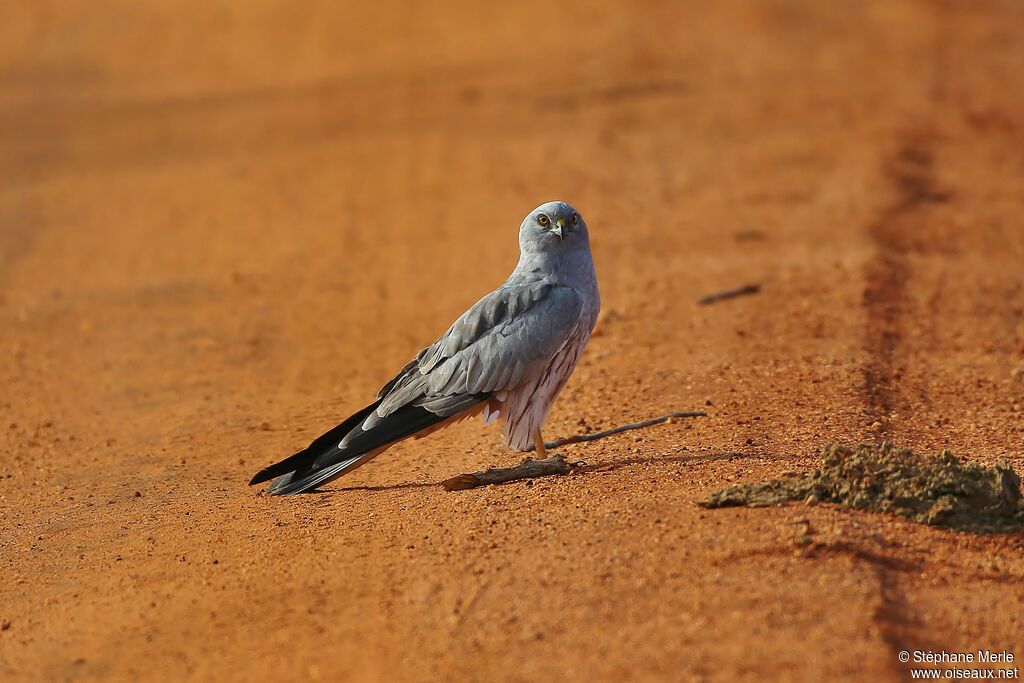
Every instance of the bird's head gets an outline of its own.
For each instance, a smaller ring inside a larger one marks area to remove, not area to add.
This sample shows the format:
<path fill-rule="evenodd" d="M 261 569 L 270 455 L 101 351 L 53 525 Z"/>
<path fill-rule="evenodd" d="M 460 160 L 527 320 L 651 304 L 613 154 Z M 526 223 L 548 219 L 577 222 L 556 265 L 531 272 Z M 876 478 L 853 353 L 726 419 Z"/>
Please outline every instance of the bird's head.
<path fill-rule="evenodd" d="M 554 253 L 582 248 L 589 249 L 589 238 L 586 224 L 579 212 L 566 202 L 552 201 L 541 205 L 527 215 L 520 227 L 520 246 L 522 251 L 532 253 Z"/>

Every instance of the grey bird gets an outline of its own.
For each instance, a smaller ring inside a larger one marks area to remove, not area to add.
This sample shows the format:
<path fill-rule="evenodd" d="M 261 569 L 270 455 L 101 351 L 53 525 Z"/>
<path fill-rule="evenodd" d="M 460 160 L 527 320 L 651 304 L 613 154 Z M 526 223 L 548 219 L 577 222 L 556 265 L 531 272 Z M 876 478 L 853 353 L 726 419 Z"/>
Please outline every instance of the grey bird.
<path fill-rule="evenodd" d="M 542 460 L 546 455 L 541 429 L 553 402 L 572 373 L 598 319 L 600 300 L 586 223 L 577 211 L 566 202 L 556 201 L 540 205 L 525 218 L 519 229 L 520 259 L 505 284 L 485 296 L 459 317 L 438 340 L 424 349 L 379 391 L 376 400 L 315 440 L 307 448 L 257 473 L 250 485 L 274 479 L 267 493 L 284 496 L 311 490 L 358 468 L 398 441 L 411 437 L 418 438 L 482 411 L 486 424 L 501 418 L 508 447 L 523 451 L 535 449 Z"/>

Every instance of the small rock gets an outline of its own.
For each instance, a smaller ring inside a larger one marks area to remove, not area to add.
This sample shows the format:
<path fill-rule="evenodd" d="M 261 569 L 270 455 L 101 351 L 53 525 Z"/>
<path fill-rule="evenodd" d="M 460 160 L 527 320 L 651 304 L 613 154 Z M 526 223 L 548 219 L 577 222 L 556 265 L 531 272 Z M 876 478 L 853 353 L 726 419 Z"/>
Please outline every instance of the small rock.
<path fill-rule="evenodd" d="M 875 421 L 870 425 L 869 429 L 874 432 L 876 432 L 881 431 L 882 427 L 882 425 L 879 421 Z"/>

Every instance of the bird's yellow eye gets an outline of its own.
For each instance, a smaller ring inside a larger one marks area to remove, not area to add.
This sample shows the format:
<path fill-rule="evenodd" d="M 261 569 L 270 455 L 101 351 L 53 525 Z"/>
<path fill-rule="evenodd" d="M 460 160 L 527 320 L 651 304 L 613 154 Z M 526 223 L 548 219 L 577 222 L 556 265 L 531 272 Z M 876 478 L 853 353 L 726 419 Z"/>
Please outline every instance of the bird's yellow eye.
<path fill-rule="evenodd" d="M 573 213 L 571 217 L 571 221 L 572 225 L 576 225 L 578 222 L 578 218 L 579 220 L 578 214 L 574 213 Z"/>
<path fill-rule="evenodd" d="M 542 226 L 547 226 L 550 221 L 548 217 L 544 214 L 540 214 L 537 219 L 538 223 Z"/>

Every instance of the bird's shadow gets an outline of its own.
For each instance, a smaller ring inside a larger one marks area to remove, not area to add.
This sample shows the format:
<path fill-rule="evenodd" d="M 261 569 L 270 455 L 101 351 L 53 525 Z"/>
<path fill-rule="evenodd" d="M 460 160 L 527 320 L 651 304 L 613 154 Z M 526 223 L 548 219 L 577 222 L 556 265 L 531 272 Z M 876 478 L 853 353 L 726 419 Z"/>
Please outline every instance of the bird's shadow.
<path fill-rule="evenodd" d="M 766 456 L 740 452 L 727 451 L 690 455 L 648 456 L 635 456 L 591 465 L 585 463 L 573 469 L 573 476 L 585 476 L 605 473 L 636 465 L 679 462 L 695 464 L 743 458 L 758 457 L 783 460 L 791 460 L 792 456 Z M 318 494 L 337 493 L 352 491 L 385 491 L 436 487 L 440 487 L 447 479 L 434 482 L 405 482 L 396 484 L 351 486 L 334 489 L 311 491 Z M 524 480 L 520 479 L 496 485 L 512 484 Z"/>
<path fill-rule="evenodd" d="M 440 486 L 440 482 L 404 482 L 399 484 L 379 485 L 366 485 L 354 486 L 325 490 L 318 490 L 314 493 L 337 493 L 351 491 L 382 491 L 406 489 L 426 488 L 436 486 Z"/>

